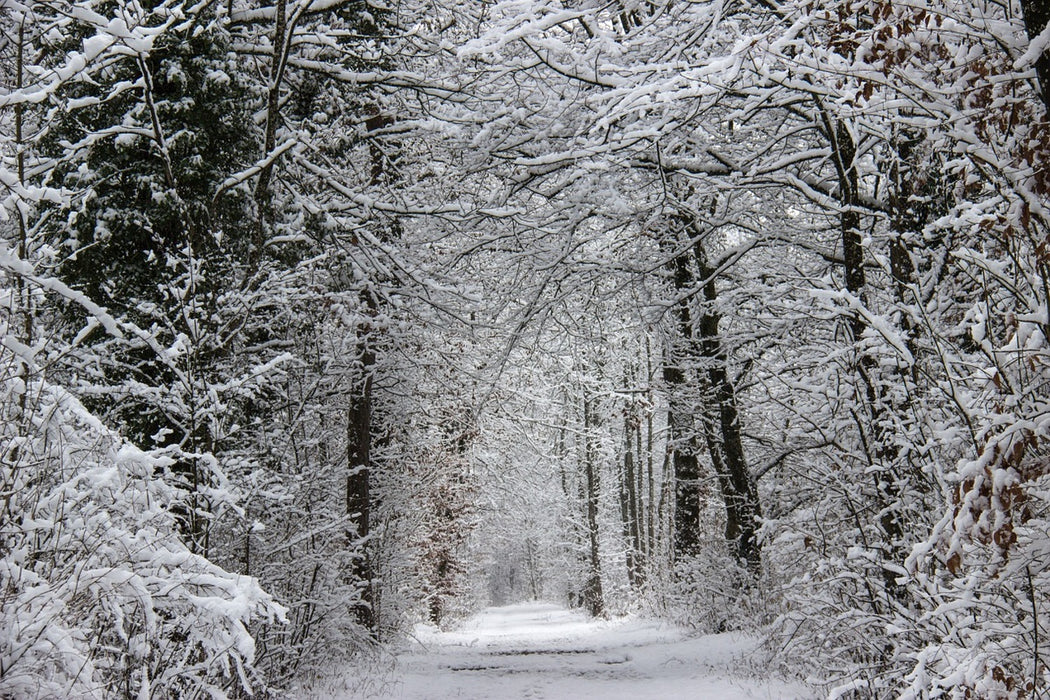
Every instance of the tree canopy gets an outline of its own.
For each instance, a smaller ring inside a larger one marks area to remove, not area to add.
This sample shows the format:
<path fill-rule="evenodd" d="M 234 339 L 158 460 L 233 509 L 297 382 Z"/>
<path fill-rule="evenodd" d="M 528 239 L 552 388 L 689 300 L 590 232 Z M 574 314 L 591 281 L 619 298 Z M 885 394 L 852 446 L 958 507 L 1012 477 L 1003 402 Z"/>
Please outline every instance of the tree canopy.
<path fill-rule="evenodd" d="M 497 0 L 485 4 L 358 1 L 0 0 L 0 619 L 0 696 L 189 697 L 309 691 L 337 663 L 364 664 L 420 621 L 443 626 L 487 601 L 554 598 L 601 616 L 642 611 L 710 631 L 747 628 L 768 638 L 772 665 L 835 697 L 1039 697 L 1046 692 L 1050 400 L 1050 4 L 1040 0 L 645 1 Z"/>

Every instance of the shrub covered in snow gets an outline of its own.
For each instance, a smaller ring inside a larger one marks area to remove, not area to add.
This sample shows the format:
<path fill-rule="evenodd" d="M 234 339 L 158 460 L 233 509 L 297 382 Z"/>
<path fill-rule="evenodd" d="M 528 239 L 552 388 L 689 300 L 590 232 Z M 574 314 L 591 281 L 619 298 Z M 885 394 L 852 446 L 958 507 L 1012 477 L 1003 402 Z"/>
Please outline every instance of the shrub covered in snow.
<path fill-rule="evenodd" d="M 166 458 L 142 452 L 105 427 L 65 390 L 36 379 L 26 383 L 10 362 L 0 385 L 0 431 L 3 448 L 0 469 L 0 697 L 224 697 L 235 688 L 251 692 L 254 642 L 246 627 L 253 619 L 280 620 L 285 613 L 253 578 L 232 574 L 188 550 L 179 538 L 170 508 L 175 494 L 157 475 L 166 465 Z"/>

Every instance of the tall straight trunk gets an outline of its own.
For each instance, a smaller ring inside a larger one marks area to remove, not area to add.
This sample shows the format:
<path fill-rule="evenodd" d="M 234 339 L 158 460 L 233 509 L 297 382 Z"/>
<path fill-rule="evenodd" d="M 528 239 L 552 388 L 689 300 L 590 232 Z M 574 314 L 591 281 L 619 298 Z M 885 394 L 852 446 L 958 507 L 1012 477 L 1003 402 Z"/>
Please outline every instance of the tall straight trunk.
<path fill-rule="evenodd" d="M 618 488 L 621 524 L 624 547 L 626 568 L 629 583 L 633 589 L 635 585 L 635 560 L 636 550 L 633 545 L 631 536 L 630 501 L 630 488 L 628 484 L 628 474 L 633 471 L 633 458 L 630 452 L 629 433 L 625 425 L 625 448 L 622 455 L 622 467 L 619 471 Z"/>
<path fill-rule="evenodd" d="M 661 463 L 659 497 L 657 505 L 657 512 L 658 534 L 656 541 L 661 544 L 661 562 L 672 568 L 676 557 L 675 546 L 675 518 L 674 505 L 671 501 L 675 486 L 675 479 L 672 456 L 672 449 L 664 449 L 664 455 Z"/>
<path fill-rule="evenodd" d="M 674 495 L 673 517 L 674 549 L 676 558 L 690 557 L 700 553 L 700 467 L 692 417 L 681 403 L 673 401 L 668 413 L 669 431 L 672 439 L 671 466 L 673 473 Z M 676 377 L 679 370 L 675 369 L 664 375 L 669 376 L 668 383 L 681 385 Z"/>
<path fill-rule="evenodd" d="M 530 600 L 539 600 L 541 591 L 538 569 L 536 546 L 535 542 L 530 538 L 526 538 L 525 542 L 526 558 L 526 563 L 530 596 Z"/>
<path fill-rule="evenodd" d="M 905 592 L 897 582 L 897 570 L 906 554 L 901 550 L 904 528 L 898 508 L 900 494 L 893 468 L 900 452 L 888 425 L 889 416 L 885 415 L 885 391 L 878 381 L 879 363 L 868 353 L 862 351 L 856 361 L 855 369 L 866 399 L 874 451 L 866 455 L 872 476 L 883 539 L 883 553 L 882 578 L 887 591 L 899 600 Z M 834 122 L 825 115 L 825 123 L 832 142 L 842 207 L 840 218 L 845 283 L 847 290 L 864 304 L 868 305 L 862 238 L 860 230 L 861 217 L 858 209 L 859 181 L 855 162 L 857 147 L 853 135 L 843 121 Z M 858 343 L 868 328 L 866 320 L 858 313 L 850 317 L 850 329 L 854 343 Z"/>
<path fill-rule="evenodd" d="M 17 279 L 17 292 L 21 309 L 21 342 L 27 347 L 32 347 L 34 343 L 34 324 L 33 299 L 28 283 L 20 275 Z M 18 101 L 14 107 L 14 118 L 17 178 L 20 185 L 24 186 L 26 182 L 24 124 L 24 104 Z M 17 92 L 24 88 L 25 50 L 25 16 L 19 20 L 17 35 L 15 78 L 15 85 Z M 29 249 L 29 240 L 24 207 L 17 207 L 18 240 L 17 245 L 19 259 L 28 263 Z M 28 387 L 30 379 L 30 367 L 28 362 L 20 362 L 19 373 L 24 385 Z M 28 389 L 19 395 L 18 402 L 20 415 L 23 419 L 26 415 Z M 17 462 L 18 448 L 12 454 L 13 462 Z"/>
<path fill-rule="evenodd" d="M 377 639 L 379 634 L 379 621 L 378 617 L 379 593 L 375 580 L 372 550 L 367 541 L 371 533 L 372 487 L 372 441 L 374 412 L 373 377 L 376 360 L 376 327 L 367 321 L 358 328 L 358 349 L 362 377 L 349 398 L 348 415 L 346 510 L 354 529 L 349 546 L 355 552 L 351 575 L 360 591 L 360 597 L 354 611 L 357 621 Z M 387 169 L 391 161 L 373 139 L 370 144 L 370 184 L 374 186 L 394 179 L 396 174 Z M 359 301 L 368 318 L 375 318 L 380 312 L 381 299 L 375 288 L 366 288 L 358 292 Z M 365 121 L 368 132 L 374 132 L 392 124 L 392 117 L 375 113 Z M 380 231 L 380 238 L 389 239 L 400 235 L 400 228 L 395 218 L 392 226 Z M 284 20 L 278 15 L 277 35 L 282 37 L 285 30 Z"/>
<path fill-rule="evenodd" d="M 370 534 L 371 493 L 372 401 L 373 380 L 372 375 L 376 358 L 366 332 L 360 342 L 360 359 L 363 376 L 357 391 L 351 394 L 348 409 L 347 446 L 346 513 L 354 529 L 348 533 L 348 546 L 355 554 L 351 573 L 352 579 L 359 588 L 360 596 L 354 608 L 355 617 L 360 625 L 375 635 L 377 631 L 375 608 L 376 599 L 373 581 L 373 568 L 367 540 Z"/>
<path fill-rule="evenodd" d="M 278 124 L 281 118 L 281 88 L 287 63 L 286 51 L 288 46 L 287 0 L 276 0 L 274 7 L 275 19 L 267 89 L 267 101 L 263 139 L 263 158 L 268 159 L 260 169 L 253 195 L 256 208 L 256 218 L 252 232 L 249 260 L 250 277 L 259 270 L 266 242 L 268 220 L 271 214 L 272 202 L 271 186 L 275 161 L 269 157 L 276 147 L 276 139 Z"/>
<path fill-rule="evenodd" d="M 679 351 L 665 360 L 663 375 L 670 395 L 668 413 L 669 440 L 671 444 L 675 494 L 674 507 L 674 551 L 676 558 L 695 556 L 700 550 L 700 492 L 701 476 L 693 413 L 694 407 L 681 396 L 689 387 L 685 366 L 693 353 L 693 321 L 688 303 L 680 301 L 676 308 Z M 680 293 L 689 290 L 694 281 L 688 257 L 683 255 L 673 260 L 674 289 Z"/>
<path fill-rule="evenodd" d="M 644 583 L 647 557 L 646 534 L 646 515 L 644 498 L 643 457 L 641 434 L 643 428 L 639 416 L 634 427 L 634 451 L 633 478 L 631 484 L 631 515 L 633 527 L 632 536 L 636 555 L 636 574 L 639 584 Z"/>
<path fill-rule="evenodd" d="M 638 495 L 637 491 L 638 481 L 633 437 L 637 429 L 635 416 L 628 409 L 624 421 L 623 467 L 620 474 L 621 518 L 625 543 L 627 574 L 631 587 L 638 587 L 643 579 L 641 559 L 641 537 L 639 527 Z"/>
<path fill-rule="evenodd" d="M 654 399 L 652 388 L 654 377 L 651 344 L 647 336 L 646 341 L 646 353 L 647 381 L 649 385 L 649 408 L 646 417 L 646 448 L 645 446 L 648 507 L 647 522 L 648 540 L 646 549 L 651 563 L 656 554 L 657 525 L 658 521 L 657 492 L 656 483 L 654 475 L 654 448 L 655 444 L 654 425 Z"/>
<path fill-rule="evenodd" d="M 604 614 L 604 600 L 602 584 L 598 526 L 599 480 L 596 449 L 593 432 L 596 427 L 591 399 L 585 386 L 583 393 L 584 443 L 584 471 L 586 522 L 589 548 L 588 575 L 584 591 L 584 600 L 586 608 L 592 616 L 600 616 Z"/>
<path fill-rule="evenodd" d="M 665 380 L 673 387 L 685 387 L 692 377 L 693 385 L 700 384 L 700 377 L 709 385 L 708 415 L 701 418 L 699 428 L 707 444 L 712 466 L 719 483 L 726 516 L 725 539 L 732 555 L 754 575 L 758 574 L 761 563 L 761 549 L 758 537 L 761 515 L 757 488 L 747 464 L 743 446 L 741 420 L 737 406 L 736 393 L 728 368 L 728 360 L 719 331 L 720 317 L 715 310 L 717 291 L 714 279 L 715 271 L 709 267 L 702 242 L 698 236 L 691 244 L 688 252 L 678 255 L 673 262 L 675 290 L 684 298 L 677 306 L 679 336 L 685 347 L 683 354 L 692 359 L 700 375 L 686 375 L 682 367 L 666 366 L 664 373 Z M 675 458 L 676 496 L 676 555 L 698 552 L 701 487 L 695 420 L 691 412 L 687 415 L 682 407 L 675 408 L 673 399 L 669 417 L 673 437 L 676 441 Z M 689 301 L 699 284 L 703 284 L 704 308 L 698 315 L 691 309 Z M 691 444 L 689 452 L 680 453 L 677 443 L 687 428 Z M 679 222 L 687 229 L 693 228 L 690 220 L 682 216 Z"/>
<path fill-rule="evenodd" d="M 892 180 L 889 200 L 891 211 L 890 270 L 897 302 L 899 308 L 896 321 L 913 361 L 910 366 L 898 365 L 898 376 L 905 387 L 918 387 L 920 379 L 919 357 L 920 348 L 916 338 L 921 326 L 917 321 L 914 305 L 920 303 L 915 265 L 909 240 L 923 241 L 922 233 L 931 218 L 947 211 L 945 203 L 935 196 L 940 181 L 935 173 L 920 178 L 914 161 L 916 148 L 921 139 L 903 129 L 896 141 L 896 163 L 892 170 Z M 894 409 L 896 415 L 914 423 L 910 391 L 893 393 L 898 397 Z"/>
<path fill-rule="evenodd" d="M 715 309 L 717 294 L 714 271 L 709 265 L 701 241 L 696 241 L 693 250 L 700 276 L 704 282 L 705 309 L 699 323 L 701 353 L 706 365 L 706 376 L 713 396 L 714 412 L 717 416 L 718 439 L 708 441 L 722 490 L 726 513 L 726 537 L 737 559 L 746 565 L 751 573 L 757 575 L 761 566 L 761 546 L 757 536 L 761 523 L 761 511 L 756 484 L 748 467 L 743 447 L 741 419 L 737 405 L 736 390 L 729 372 L 726 353 L 719 331 L 720 316 Z"/>
<path fill-rule="evenodd" d="M 24 123 L 24 104 L 18 101 L 14 108 L 16 160 L 17 177 L 20 185 L 26 185 Z M 32 300 L 27 283 L 20 276 L 18 284 L 22 314 L 22 342 L 30 348 L 33 344 L 33 323 Z M 16 90 L 21 91 L 24 86 L 25 17 L 19 21 L 17 36 L 16 59 Z M 26 262 L 29 254 L 29 241 L 24 209 L 20 206 L 17 210 L 18 230 L 18 253 L 20 260 Z M 19 397 L 21 410 L 25 408 L 25 391 Z M 23 362 L 24 379 L 28 379 L 28 365 Z"/>

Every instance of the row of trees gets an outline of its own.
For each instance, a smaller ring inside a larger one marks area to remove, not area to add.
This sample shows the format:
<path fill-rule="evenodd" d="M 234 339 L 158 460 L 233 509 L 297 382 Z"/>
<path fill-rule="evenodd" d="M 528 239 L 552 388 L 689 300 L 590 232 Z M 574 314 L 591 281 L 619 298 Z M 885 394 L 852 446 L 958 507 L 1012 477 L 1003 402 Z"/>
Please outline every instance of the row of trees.
<path fill-rule="evenodd" d="M 814 669 L 842 693 L 922 696 L 930 692 L 1037 695 L 1047 682 L 1043 662 L 1045 504 L 1042 500 L 1045 385 L 1047 122 L 1044 82 L 1046 8 L 1041 3 L 845 3 L 499 3 L 490 26 L 460 52 L 481 62 L 479 94 L 515 96 L 513 109 L 495 113 L 473 138 L 506 173 L 503 203 L 528 213 L 529 239 L 514 238 L 536 260 L 528 304 L 516 313 L 547 329 L 535 341 L 556 356 L 568 352 L 552 338 L 569 335 L 591 349 L 573 354 L 571 375 L 556 373 L 554 399 L 574 436 L 565 450 L 557 430 L 546 427 L 548 451 L 574 463 L 581 496 L 566 492 L 576 529 L 582 601 L 596 612 L 622 579 L 637 583 L 642 528 L 673 512 L 671 554 L 679 564 L 678 590 L 699 570 L 698 595 L 713 582 L 693 561 L 717 532 L 744 585 L 775 605 L 744 605 L 746 615 L 771 615 L 784 654 L 816 660 Z M 608 421 L 610 415 L 634 413 L 638 395 L 659 416 L 655 454 L 671 453 L 654 482 L 672 487 L 645 491 L 635 464 L 662 461 L 638 448 L 637 420 Z M 650 341 L 659 369 L 635 384 L 624 369 Z M 611 343 L 601 323 L 625 324 Z M 704 614 L 711 627 L 723 622 L 712 605 Z M 713 494 L 720 507 L 716 519 L 706 509 Z M 510 246 L 506 237 L 493 237 L 492 248 Z"/>
<path fill-rule="evenodd" d="M 444 288 L 424 257 L 403 254 L 414 243 L 402 217 L 443 211 L 414 194 L 421 156 L 409 143 L 406 111 L 418 113 L 431 95 L 451 100 L 457 83 L 426 76 L 434 52 L 414 13 L 360 3 L 12 2 L 2 7 L 0 120 L 3 136 L 3 512 L 0 516 L 4 633 L 0 642 L 0 695 L 200 697 L 307 684 L 329 665 L 398 633 L 408 612 L 429 605 L 439 619 L 453 579 L 458 531 L 449 531 L 446 495 L 470 475 L 449 476 L 447 461 L 463 460 L 471 441 L 469 413 L 452 427 L 435 398 L 447 372 L 419 355 Z"/>

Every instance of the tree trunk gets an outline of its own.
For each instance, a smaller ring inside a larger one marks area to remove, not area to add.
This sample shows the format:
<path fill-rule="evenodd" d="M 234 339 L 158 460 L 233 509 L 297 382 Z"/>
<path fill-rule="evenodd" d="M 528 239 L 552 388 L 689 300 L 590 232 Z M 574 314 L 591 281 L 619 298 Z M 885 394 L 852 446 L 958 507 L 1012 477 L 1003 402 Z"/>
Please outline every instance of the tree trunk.
<path fill-rule="evenodd" d="M 672 455 L 675 493 L 674 508 L 674 551 L 676 558 L 695 556 L 700 550 L 700 470 L 692 405 L 681 396 L 688 385 L 684 362 L 693 353 L 693 322 L 687 302 L 679 302 L 676 310 L 678 318 L 678 338 L 681 347 L 664 361 L 663 376 L 670 394 L 668 413 L 669 443 Z M 680 293 L 690 289 L 694 281 L 687 256 L 681 255 L 673 261 L 674 289 Z"/>
<path fill-rule="evenodd" d="M 599 480 L 596 450 L 594 443 L 593 430 L 595 424 L 591 399 L 585 386 L 583 393 L 584 443 L 584 465 L 586 516 L 586 523 L 589 546 L 589 565 L 588 576 L 584 591 L 584 602 L 589 613 L 596 617 L 604 614 L 604 605 L 601 575 L 598 522 L 599 488 Z"/>
<path fill-rule="evenodd" d="M 632 532 L 632 542 L 635 553 L 635 574 L 638 585 L 644 584 L 646 561 L 646 534 L 645 530 L 644 483 L 642 475 L 642 462 L 641 421 L 640 416 L 636 416 L 634 427 L 634 446 L 632 470 L 630 485 L 630 497 Z M 633 445 L 627 445 L 629 455 Z"/>
<path fill-rule="evenodd" d="M 698 237 L 690 246 L 689 252 L 677 256 L 673 262 L 675 290 L 684 297 L 677 306 L 679 336 L 685 346 L 681 354 L 703 363 L 705 378 L 710 387 L 711 417 L 702 419 L 701 424 L 714 472 L 718 479 L 726 512 L 725 538 L 733 556 L 754 575 L 758 574 L 761 563 L 760 544 L 757 537 L 761 519 L 757 488 L 747 466 L 742 441 L 742 430 L 734 386 L 729 375 L 727 359 L 718 328 L 720 318 L 714 308 L 717 296 L 713 270 L 708 265 L 702 243 Z M 674 392 L 671 388 L 672 398 L 669 420 L 675 445 L 674 457 L 676 485 L 675 550 L 677 555 L 689 555 L 699 551 L 699 526 L 701 487 L 696 428 L 692 414 L 683 406 L 675 406 Z M 673 387 L 684 387 L 688 377 L 682 367 L 667 365 L 664 372 L 665 380 Z M 705 308 L 697 321 L 689 305 L 689 298 L 695 297 L 696 287 L 702 281 Z M 680 446 L 684 436 L 688 436 L 689 450 L 683 450 Z M 678 218 L 683 227 L 690 227 L 691 223 L 684 216 Z"/>
<path fill-rule="evenodd" d="M 348 473 L 346 484 L 346 511 L 354 530 L 348 533 L 348 546 L 352 552 L 356 549 L 351 576 L 360 591 L 360 598 L 354 609 L 357 621 L 374 635 L 377 630 L 372 566 L 367 539 L 370 534 L 371 476 L 372 372 L 376 357 L 370 347 L 366 331 L 361 341 L 361 363 L 363 375 L 358 391 L 351 395 L 348 414 L 347 451 Z"/>
<path fill-rule="evenodd" d="M 19 274 L 16 278 L 17 308 L 21 308 L 21 336 L 19 340 L 27 347 L 32 347 L 34 343 L 34 326 L 33 297 L 28 282 Z M 14 107 L 14 121 L 17 177 L 20 185 L 24 187 L 26 183 L 24 123 L 24 104 L 18 100 Z M 16 91 L 20 91 L 24 88 L 25 52 L 25 17 L 21 17 L 18 25 L 15 68 L 15 83 Z M 26 208 L 20 206 L 16 208 L 18 231 L 17 251 L 19 259 L 25 263 L 29 263 L 30 248 L 26 219 Z M 22 361 L 19 365 L 18 373 L 25 387 L 29 387 L 31 376 L 31 369 L 28 362 Z M 18 394 L 19 418 L 23 421 L 27 415 L 27 397 L 29 393 L 28 389 Z M 16 446 L 12 454 L 12 463 L 17 463 L 20 451 Z"/>
<path fill-rule="evenodd" d="M 883 390 L 878 381 L 878 363 L 869 353 L 861 352 L 855 366 L 867 403 L 875 452 L 867 456 L 875 490 L 880 525 L 884 540 L 882 558 L 887 564 L 882 567 L 882 578 L 887 591 L 899 600 L 905 593 L 896 582 L 897 574 L 895 570 L 903 561 L 904 553 L 900 549 L 904 531 L 898 508 L 899 492 L 892 466 L 896 462 L 899 450 L 888 429 Z M 840 186 L 842 210 L 840 221 L 846 289 L 868 307 L 862 238 L 860 231 L 860 214 L 856 207 L 859 185 L 855 161 L 857 149 L 853 136 L 844 122 L 836 122 L 833 128 L 827 116 L 828 133 L 834 135 L 832 139 L 834 158 Z M 869 326 L 860 314 L 853 314 L 849 320 L 853 343 L 858 343 Z"/>
<path fill-rule="evenodd" d="M 712 449 L 712 461 L 719 476 L 726 512 L 726 538 L 737 560 L 744 564 L 753 575 L 758 575 L 761 565 L 761 546 L 757 536 L 761 523 L 761 511 L 756 484 L 752 478 L 747 464 L 743 446 L 741 421 L 737 407 L 735 387 L 729 373 L 726 354 L 719 332 L 720 316 L 715 309 L 717 294 L 715 271 L 708 264 L 702 243 L 698 241 L 692 246 L 699 273 L 704 283 L 705 310 L 700 320 L 700 345 L 706 368 L 706 374 L 713 396 L 719 439 L 708 443 L 713 447 L 717 442 L 718 450 Z M 714 459 L 717 451 L 721 459 Z"/>
<path fill-rule="evenodd" d="M 526 538 L 525 543 L 526 563 L 529 585 L 530 599 L 534 601 L 539 600 L 541 591 L 537 559 L 536 544 L 531 538 Z"/>
<path fill-rule="evenodd" d="M 277 0 L 274 7 L 275 19 L 272 47 L 273 53 L 270 62 L 262 157 L 268 160 L 260 169 L 253 195 L 256 208 L 256 219 L 252 234 L 249 264 L 249 278 L 259 270 L 266 242 L 267 228 L 267 221 L 270 216 L 272 194 L 270 190 L 275 160 L 269 157 L 276 147 L 277 128 L 281 117 L 281 88 L 286 64 L 287 28 L 287 0 Z"/>
<path fill-rule="evenodd" d="M 377 329 L 366 322 L 358 330 L 359 336 L 358 345 L 362 376 L 360 383 L 350 398 L 347 447 L 348 469 L 346 500 L 347 513 L 355 529 L 354 537 L 349 543 L 351 550 L 357 549 L 351 574 L 360 589 L 360 599 L 354 610 L 358 622 L 374 636 L 378 638 L 378 593 L 374 579 L 374 567 L 367 539 L 371 533 L 370 516 L 372 505 L 371 483 L 372 473 L 373 372 L 376 362 L 374 335 Z M 375 185 L 393 180 L 397 175 L 388 168 L 392 161 L 373 138 L 370 142 L 370 184 Z M 375 317 L 379 311 L 381 299 L 374 288 L 366 288 L 357 293 L 362 307 L 369 317 Z M 393 117 L 377 113 L 366 119 L 366 127 L 370 133 L 386 127 L 393 123 Z M 380 238 L 388 239 L 400 235 L 400 230 L 396 218 L 391 227 L 379 230 Z M 284 21 L 279 13 L 277 35 L 284 35 Z"/>
<path fill-rule="evenodd" d="M 636 550 L 632 542 L 631 506 L 630 502 L 631 496 L 629 480 L 633 474 L 633 457 L 631 453 L 629 432 L 625 425 L 625 448 L 623 454 L 622 468 L 619 473 L 619 496 L 621 523 L 624 546 L 626 566 L 626 571 L 629 583 L 632 588 L 636 586 L 635 575 L 635 562 Z"/>
<path fill-rule="evenodd" d="M 624 437 L 623 468 L 621 472 L 621 516 L 625 545 L 628 580 L 633 588 L 640 586 L 643 579 L 641 560 L 641 539 L 638 503 L 638 479 L 633 437 L 638 428 L 632 409 L 628 406 L 624 422 Z"/>
<path fill-rule="evenodd" d="M 658 507 L 656 495 L 657 491 L 654 473 L 654 448 L 655 444 L 654 425 L 654 409 L 655 405 L 652 389 L 654 376 L 650 340 L 646 337 L 646 352 L 647 382 L 649 386 L 649 409 L 646 416 L 646 447 L 645 445 L 648 508 L 647 519 L 647 525 L 648 537 L 646 549 L 648 556 L 648 562 L 652 562 L 655 555 L 658 525 Z"/>

